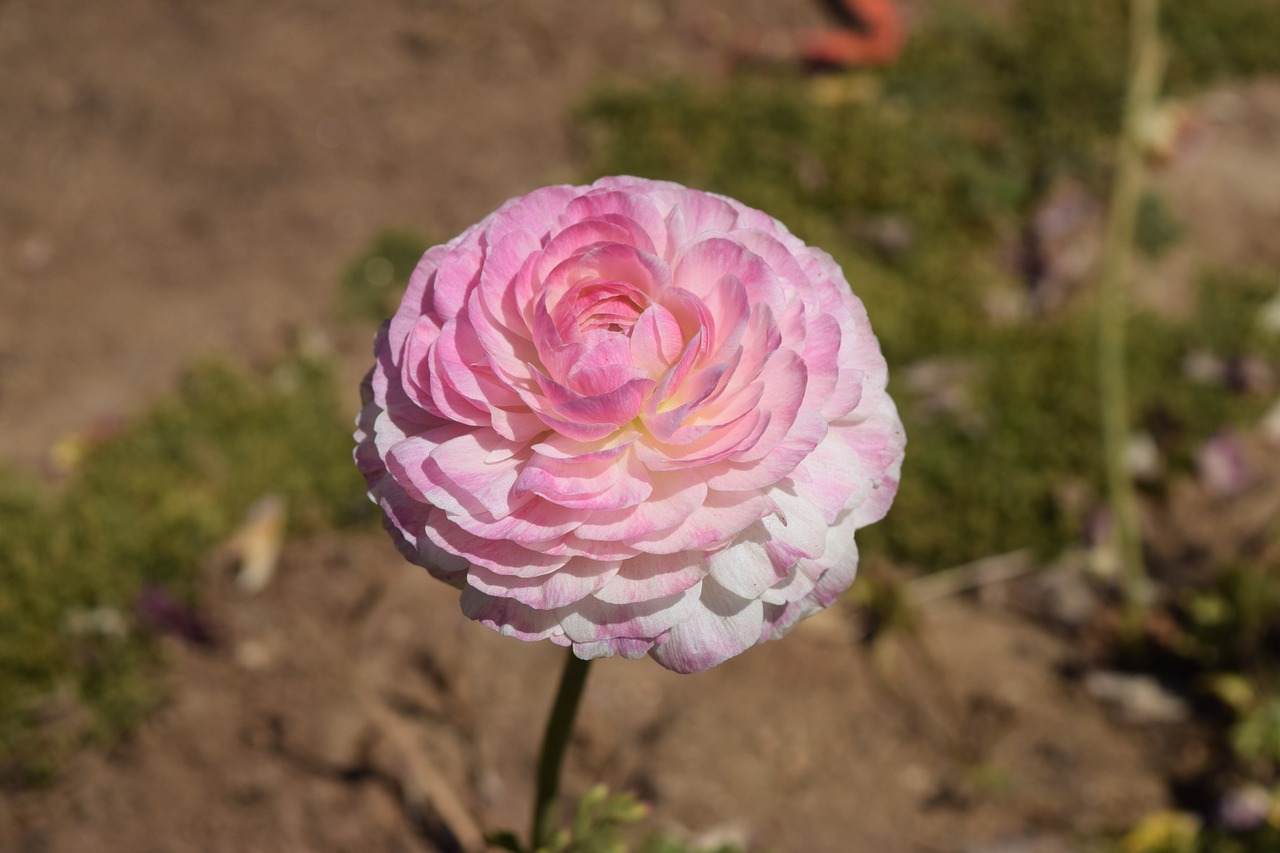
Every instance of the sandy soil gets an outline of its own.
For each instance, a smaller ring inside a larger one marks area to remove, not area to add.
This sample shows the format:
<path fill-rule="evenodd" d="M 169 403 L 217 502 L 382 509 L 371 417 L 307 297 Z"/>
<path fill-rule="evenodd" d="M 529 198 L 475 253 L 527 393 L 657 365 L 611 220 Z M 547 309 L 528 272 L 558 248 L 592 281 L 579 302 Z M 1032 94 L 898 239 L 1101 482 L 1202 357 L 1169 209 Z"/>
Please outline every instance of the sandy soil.
<path fill-rule="evenodd" d="M 169 646 L 171 702 L 131 740 L 109 753 L 80 756 L 54 791 L 14 795 L 0 823 L 0 848 L 43 851 L 385 851 L 445 849 L 438 818 L 416 812 L 413 792 L 442 781 L 462 811 L 484 827 L 525 827 L 535 751 L 562 658 L 555 646 L 518 644 L 458 617 L 455 593 L 399 559 L 382 541 L 333 537 L 291 546 L 271 587 L 257 599 L 236 594 L 224 571 L 211 574 L 208 613 L 224 640 L 214 652 Z M 654 805 L 658 824 L 695 834 L 714 831 L 780 851 L 960 851 L 981 843 L 1119 826 L 1164 802 L 1166 792 L 1140 737 L 1109 721 L 1098 705 L 1056 670 L 1073 656 L 1072 646 L 1003 611 L 950 602 L 926 609 L 921 643 L 905 642 L 877 669 L 858 644 L 855 626 L 840 609 L 808 621 L 784 642 L 767 644 L 701 676 L 676 676 L 648 662 L 604 661 L 593 670 L 568 768 L 568 791 L 576 795 L 597 781 L 639 792 Z"/>
<path fill-rule="evenodd" d="M 811 4 L 737 0 L 609 4 L 554 0 L 380 0 L 371 4 L 235 1 L 217 4 L 164 0 L 87 4 L 66 0 L 12 0 L 0 6 L 0 112 L 6 119 L 0 154 L 8 167 L 0 205 L 0 443 L 8 460 L 35 469 L 59 434 L 133 410 L 168 386 L 180 368 L 201 352 L 271 353 L 291 327 L 324 323 L 342 267 L 381 229 L 397 223 L 445 240 L 514 194 L 577 176 L 566 112 L 594 81 L 684 72 L 714 74 L 724 67 L 722 45 L 738 31 L 821 20 Z"/>

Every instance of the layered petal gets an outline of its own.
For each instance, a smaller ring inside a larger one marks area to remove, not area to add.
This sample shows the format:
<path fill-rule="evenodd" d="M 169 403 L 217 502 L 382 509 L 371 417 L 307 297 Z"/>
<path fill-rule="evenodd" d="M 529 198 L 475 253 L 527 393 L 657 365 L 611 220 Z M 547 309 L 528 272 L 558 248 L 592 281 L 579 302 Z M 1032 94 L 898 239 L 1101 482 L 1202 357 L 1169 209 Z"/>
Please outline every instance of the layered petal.
<path fill-rule="evenodd" d="M 901 423 L 886 389 L 887 369 L 864 310 L 829 255 L 806 245 L 768 215 L 727 198 L 657 181 L 617 176 L 586 187 L 552 186 L 512 200 L 449 243 L 428 250 L 415 270 L 399 309 L 375 340 L 375 364 L 363 385 L 355 459 L 394 543 L 404 556 L 460 589 L 463 614 L 499 632 L 527 640 L 551 639 L 582 658 L 647 655 L 676 672 L 702 671 L 792 627 L 797 621 L 830 604 L 851 582 L 857 566 L 856 529 L 883 517 L 896 491 L 904 445 Z"/>

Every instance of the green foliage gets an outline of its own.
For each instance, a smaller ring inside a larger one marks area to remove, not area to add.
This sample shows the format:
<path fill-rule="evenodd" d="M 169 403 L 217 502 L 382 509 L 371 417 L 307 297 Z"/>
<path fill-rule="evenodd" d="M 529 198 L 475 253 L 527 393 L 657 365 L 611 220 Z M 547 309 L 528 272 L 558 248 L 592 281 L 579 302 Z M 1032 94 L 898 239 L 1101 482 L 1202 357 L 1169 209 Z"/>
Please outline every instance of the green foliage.
<path fill-rule="evenodd" d="M 1180 242 L 1186 232 L 1182 224 L 1175 219 L 1161 195 L 1147 193 L 1142 197 L 1135 226 L 1135 244 L 1146 256 L 1158 259 L 1170 248 Z"/>
<path fill-rule="evenodd" d="M 1183 812 L 1161 811 L 1146 815 L 1121 841 L 1118 848 L 1121 853 L 1196 853 L 1202 822 L 1194 816 Z"/>
<path fill-rule="evenodd" d="M 875 527 L 863 535 L 866 548 L 887 550 L 891 556 L 933 569 L 1031 545 L 1046 551 L 1057 550 L 1078 532 L 1081 518 L 1060 506 L 1055 488 L 1081 481 L 1092 490 L 1099 441 L 1089 338 L 1080 328 L 1050 324 L 1040 328 L 1009 329 L 974 349 L 968 361 L 974 368 L 964 408 L 932 413 L 920 397 L 907 393 L 903 411 L 912 446 L 895 509 L 895 524 Z"/>
<path fill-rule="evenodd" d="M 395 309 L 394 299 L 403 292 L 413 270 L 421 257 L 431 244 L 415 232 L 401 229 L 390 229 L 380 234 L 366 250 L 351 263 L 341 279 L 341 294 L 343 308 L 351 317 L 379 322 L 391 316 Z"/>
<path fill-rule="evenodd" d="M 1246 713 L 1232 730 L 1231 737 L 1232 747 L 1241 758 L 1248 762 L 1261 762 L 1273 768 L 1280 767 L 1280 698 L 1273 698 L 1260 704 Z"/>
<path fill-rule="evenodd" d="M 1219 830 L 1211 830 L 1201 833 L 1195 853 L 1275 853 L 1280 850 L 1280 832 L 1268 824 L 1257 830 L 1246 834 L 1234 834 Z"/>
<path fill-rule="evenodd" d="M 919 620 L 917 611 L 903 585 L 895 580 L 880 577 L 871 572 L 862 571 L 848 593 L 857 606 L 866 624 L 867 639 L 876 639 L 900 632 L 910 634 L 917 630 Z"/>
<path fill-rule="evenodd" d="M 598 785 L 587 791 L 579 802 L 571 829 L 566 833 L 562 832 L 558 842 L 546 853 L 625 853 L 626 847 L 623 837 L 623 828 L 638 822 L 648 815 L 648 809 L 631 795 L 626 793 L 611 795 L 603 785 Z"/>
<path fill-rule="evenodd" d="M 1197 447 L 1226 424 L 1254 424 L 1270 403 L 1266 396 L 1234 387 L 1231 375 L 1218 382 L 1192 381 L 1184 376 L 1184 365 L 1190 356 L 1204 354 L 1221 360 L 1224 365 L 1239 365 L 1251 358 L 1274 364 L 1280 361 L 1280 336 L 1264 329 L 1258 321 L 1261 306 L 1280 292 L 1280 274 L 1248 275 L 1211 272 L 1202 277 L 1193 321 L 1183 326 L 1169 324 L 1150 317 L 1138 316 L 1132 325 L 1130 354 L 1136 422 L 1150 431 L 1175 469 L 1190 470 Z"/>
<path fill-rule="evenodd" d="M 736 848 L 726 845 L 711 849 L 690 847 L 670 836 L 661 834 L 650 835 L 637 844 L 630 841 L 633 829 L 649 815 L 649 808 L 628 793 L 611 794 L 604 785 L 596 785 L 587 791 L 578 802 L 573 821 L 569 827 L 558 830 L 549 845 L 539 847 L 534 853 L 626 853 L 633 850 L 637 853 L 739 853 Z M 514 833 L 503 831 L 488 837 L 488 844 L 513 853 L 527 853 L 527 849 Z"/>
<path fill-rule="evenodd" d="M 1184 87 L 1203 84 L 1224 78 L 1276 72 L 1280 67 L 1280 5 L 1273 0 L 1163 0 L 1164 29 L 1174 46 L 1170 63 L 1170 75 L 1175 86 Z"/>
<path fill-rule="evenodd" d="M 1028 159 L 1036 181 L 1046 183 L 1062 171 L 1069 171 L 1090 178 L 1098 178 L 1105 153 L 1098 147 L 1119 129 L 1127 48 L 1127 26 L 1124 19 L 1124 4 L 1101 0 L 1056 0 L 1052 2 L 1019 2 L 1012 29 L 1003 35 L 1006 48 L 1000 59 L 1002 99 L 1015 125 L 1017 135 L 1025 141 L 1030 153 Z"/>
<path fill-rule="evenodd" d="M 92 449 L 57 494 L 45 494 L 8 475 L 0 481 L 0 661 L 0 777 L 25 783 L 46 778 L 67 749 L 86 739 L 111 738 L 128 727 L 161 697 L 148 673 L 157 649 L 133 624 L 131 604 L 143 587 L 156 584 L 189 601 L 194 596 L 201 560 L 232 531 L 250 505 L 265 494 L 280 494 L 288 500 L 290 529 L 297 532 L 350 523 L 367 516 L 358 477 L 350 461 L 350 429 L 335 397 L 326 366 L 295 356 L 264 378 L 210 362 L 189 372 L 175 397 L 157 406 L 121 434 Z"/>
<path fill-rule="evenodd" d="M 1147 816 L 1115 845 L 1105 848 L 1116 853 L 1276 853 L 1280 848 L 1280 830 L 1274 825 L 1280 813 L 1275 807 L 1280 801 L 1273 792 L 1271 811 L 1265 822 L 1253 829 L 1232 830 L 1205 824 L 1191 815 L 1177 812 L 1159 812 Z"/>
<path fill-rule="evenodd" d="M 1085 511 L 1101 492 L 1093 334 L 1089 315 L 1069 316 L 988 330 L 973 342 L 964 360 L 972 369 L 957 405 L 939 412 L 927 393 L 897 387 L 911 444 L 892 524 L 874 526 L 861 535 L 869 548 L 884 548 L 893 557 L 932 569 L 1028 545 L 1050 554 L 1080 537 Z M 1225 424 L 1255 422 L 1270 401 L 1265 396 L 1234 391 L 1226 384 L 1197 384 L 1181 376 L 1188 355 L 1204 348 L 1224 357 L 1260 356 L 1275 359 L 1275 337 L 1255 330 L 1257 308 L 1276 288 L 1254 279 L 1219 275 L 1205 278 L 1196 323 L 1184 326 L 1141 315 L 1129 336 L 1133 421 L 1150 429 L 1173 473 L 1190 473 L 1197 448 Z"/>
<path fill-rule="evenodd" d="M 1211 274 L 1202 281 L 1200 312 L 1197 322 L 1189 331 L 1191 344 L 1225 357 L 1252 355 L 1273 361 L 1280 359 L 1280 335 L 1263 327 L 1259 320 L 1263 306 L 1280 295 L 1280 270 L 1252 275 Z"/>
<path fill-rule="evenodd" d="M 1180 650 L 1183 655 L 1209 669 L 1255 669 L 1270 658 L 1269 638 L 1280 635 L 1280 578 L 1268 567 L 1248 562 L 1224 567 L 1215 576 L 1209 589 L 1188 591 L 1178 609 L 1186 628 L 1186 635 Z"/>

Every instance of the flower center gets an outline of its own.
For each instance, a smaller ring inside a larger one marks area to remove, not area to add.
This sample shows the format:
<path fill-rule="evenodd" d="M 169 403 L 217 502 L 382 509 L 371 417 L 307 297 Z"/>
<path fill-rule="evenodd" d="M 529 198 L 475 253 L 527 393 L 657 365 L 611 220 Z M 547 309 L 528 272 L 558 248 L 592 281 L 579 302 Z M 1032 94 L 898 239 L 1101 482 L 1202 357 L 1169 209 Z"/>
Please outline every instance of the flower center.
<path fill-rule="evenodd" d="M 623 281 L 597 281 L 580 288 L 574 297 L 572 311 L 578 328 L 583 332 L 598 330 L 628 335 L 649 301 L 646 295 L 633 286 Z"/>

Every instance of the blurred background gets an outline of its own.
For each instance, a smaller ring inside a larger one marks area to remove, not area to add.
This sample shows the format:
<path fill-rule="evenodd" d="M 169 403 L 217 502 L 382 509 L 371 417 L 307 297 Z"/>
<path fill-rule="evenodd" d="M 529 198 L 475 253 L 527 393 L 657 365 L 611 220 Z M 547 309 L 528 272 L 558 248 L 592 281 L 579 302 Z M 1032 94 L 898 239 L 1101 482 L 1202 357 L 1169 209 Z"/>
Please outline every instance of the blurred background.
<path fill-rule="evenodd" d="M 1137 486 L 1145 568 L 1140 625 L 1127 627 L 1102 466 L 1095 337 L 1096 282 L 1126 78 L 1126 11 L 1112 0 L 625 0 L 381 0 L 377 3 L 9 0 L 0 4 L 0 416 L 0 849 L 7 851 L 439 851 L 475 849 L 478 832 L 525 826 L 534 756 L 559 664 L 558 648 L 507 641 L 460 616 L 455 593 L 402 561 L 381 532 L 350 460 L 351 426 L 376 324 L 392 312 L 419 254 L 533 187 L 628 172 L 723 192 L 768 211 L 835 256 L 873 317 L 910 438 L 900 495 L 887 520 L 861 533 L 862 576 L 838 607 L 702 676 L 678 677 L 648 662 L 603 661 L 592 678 L 567 768 L 570 801 L 599 782 L 649 804 L 649 817 L 621 830 L 641 850 L 1245 853 L 1280 850 L 1280 10 L 1276 0 L 1165 0 L 1166 99 L 1141 128 L 1145 181 L 1131 267 L 1129 470 Z M 615 828 L 597 807 L 599 845 Z"/>

